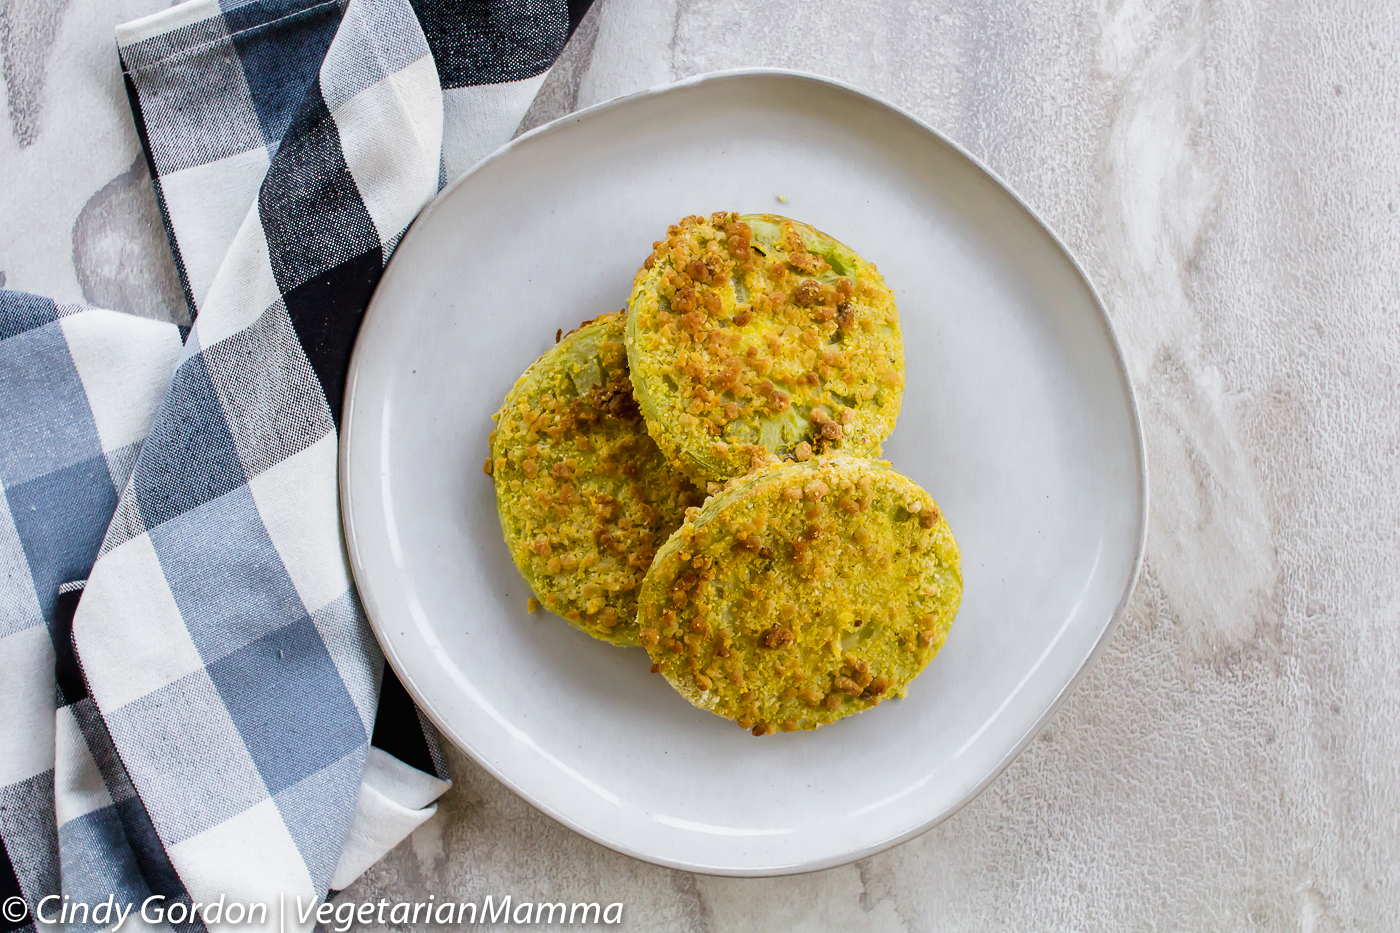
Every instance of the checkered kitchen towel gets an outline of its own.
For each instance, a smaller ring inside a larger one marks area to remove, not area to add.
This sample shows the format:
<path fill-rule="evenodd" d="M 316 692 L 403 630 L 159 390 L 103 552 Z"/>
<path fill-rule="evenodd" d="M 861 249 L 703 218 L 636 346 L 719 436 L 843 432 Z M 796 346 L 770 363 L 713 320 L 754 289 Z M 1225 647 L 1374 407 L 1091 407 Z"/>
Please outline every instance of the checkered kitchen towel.
<path fill-rule="evenodd" d="M 365 304 L 395 243 L 438 186 L 510 136 L 587 3 L 570 0 L 255 0 L 243 3 L 191 0 L 117 32 L 128 91 L 194 324 L 191 330 L 0 290 L 0 900 L 17 894 L 31 906 L 53 892 L 87 903 L 140 901 L 154 892 L 174 902 L 309 900 L 344 886 L 430 815 L 446 778 L 432 735 L 383 664 L 348 575 L 336 506 L 336 429 L 349 353 Z M 34 925 L 6 907 L 0 932 Z"/>

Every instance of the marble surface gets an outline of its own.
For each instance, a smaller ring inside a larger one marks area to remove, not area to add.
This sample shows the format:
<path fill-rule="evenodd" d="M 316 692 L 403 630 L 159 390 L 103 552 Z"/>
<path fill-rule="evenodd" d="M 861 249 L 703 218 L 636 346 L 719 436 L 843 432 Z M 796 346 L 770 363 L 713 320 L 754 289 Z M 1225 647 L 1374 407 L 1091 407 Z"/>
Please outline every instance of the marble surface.
<path fill-rule="evenodd" d="M 1145 573 L 1112 644 L 1050 726 L 979 799 L 925 836 L 853 865 L 799 877 L 743 881 L 696 876 L 646 865 L 592 844 L 531 809 L 460 754 L 449 755 L 456 780 L 438 815 L 352 887 L 350 898 L 483 898 L 624 901 L 626 929 L 650 931 L 1052 929 L 1400 930 L 1400 458 L 1400 7 L 1387 0 L 1022 0 L 849 0 L 599 0 L 540 93 L 526 125 L 642 87 L 717 68 L 772 64 L 832 75 L 884 97 L 945 131 L 993 166 L 1065 238 L 1103 292 L 1140 395 L 1152 475 L 1151 527 Z M 11 286 L 153 316 L 179 316 L 179 296 L 119 79 L 111 26 L 160 5 L 159 0 L 0 0 L 0 64 L 7 96 L 0 141 L 0 280 Z"/>

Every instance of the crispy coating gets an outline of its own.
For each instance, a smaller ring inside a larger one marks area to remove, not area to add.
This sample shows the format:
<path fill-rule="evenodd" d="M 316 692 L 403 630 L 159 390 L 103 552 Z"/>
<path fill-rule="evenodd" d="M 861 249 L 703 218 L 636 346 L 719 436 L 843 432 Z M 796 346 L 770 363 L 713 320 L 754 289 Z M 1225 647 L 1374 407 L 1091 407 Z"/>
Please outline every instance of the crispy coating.
<path fill-rule="evenodd" d="M 808 225 L 773 215 L 747 215 L 719 212 L 708 218 L 688 217 L 670 227 L 635 277 L 628 312 L 627 345 L 636 396 L 650 432 L 664 453 L 702 487 L 742 474 L 774 456 L 801 461 L 827 452 L 874 456 L 894 426 L 902 398 L 904 371 L 902 336 L 893 294 L 874 266 L 843 245 Z"/>
<path fill-rule="evenodd" d="M 933 499 L 912 481 L 880 462 L 840 455 L 802 463 L 770 465 L 733 481 L 688 518 L 659 551 L 638 598 L 640 638 L 661 674 L 692 704 L 733 720 L 756 735 L 813 728 L 879 704 L 885 697 L 901 695 L 943 645 L 961 600 L 960 551 Z"/>
<path fill-rule="evenodd" d="M 657 549 L 681 523 L 685 509 L 704 498 L 682 475 L 671 467 L 648 435 L 632 396 L 623 342 L 624 317 L 620 311 L 588 322 L 562 339 L 518 379 L 496 416 L 485 471 L 493 477 L 504 538 L 520 572 L 544 606 L 592 636 L 619 645 L 637 645 L 636 593 Z"/>

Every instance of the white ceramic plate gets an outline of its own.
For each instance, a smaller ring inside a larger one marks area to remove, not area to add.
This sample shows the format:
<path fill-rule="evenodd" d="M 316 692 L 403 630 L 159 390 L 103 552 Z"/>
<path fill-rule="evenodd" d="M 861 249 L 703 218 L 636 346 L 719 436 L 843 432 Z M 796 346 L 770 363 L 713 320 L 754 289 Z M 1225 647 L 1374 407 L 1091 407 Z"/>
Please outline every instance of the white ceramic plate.
<path fill-rule="evenodd" d="M 752 70 L 702 77 L 591 108 L 518 138 L 442 193 L 421 215 L 392 259 L 367 314 L 354 355 L 346 401 L 341 470 L 345 527 L 356 578 L 380 643 L 411 694 L 443 732 L 513 790 L 556 819 L 612 848 L 664 865 L 735 876 L 789 873 L 840 864 L 908 839 L 954 812 L 991 781 L 1046 721 L 1108 637 L 1135 581 L 1145 534 L 1145 469 L 1134 399 L 1107 317 L 1082 272 L 1060 243 L 1013 194 L 960 149 L 911 117 L 852 89 L 806 75 Z M 901 416 L 884 455 L 934 495 L 961 544 L 966 595 L 945 648 L 902 699 L 813 732 L 757 737 L 689 705 L 648 669 L 646 653 L 598 643 L 546 613 L 526 614 L 527 591 L 501 539 L 491 481 L 482 472 L 492 414 L 519 373 L 553 343 L 555 330 L 625 305 L 633 273 L 670 222 L 719 209 L 789 214 L 828 232 L 878 264 L 898 298 L 906 342 L 907 384 Z"/>

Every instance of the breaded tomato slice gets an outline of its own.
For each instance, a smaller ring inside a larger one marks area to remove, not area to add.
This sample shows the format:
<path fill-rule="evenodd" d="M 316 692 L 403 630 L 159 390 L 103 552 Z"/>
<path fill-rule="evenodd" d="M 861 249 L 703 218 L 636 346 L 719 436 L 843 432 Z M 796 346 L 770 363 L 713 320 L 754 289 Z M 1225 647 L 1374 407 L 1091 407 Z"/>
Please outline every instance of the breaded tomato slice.
<path fill-rule="evenodd" d="M 523 577 L 544 606 L 592 636 L 619 645 L 637 645 L 636 595 L 655 552 L 681 522 L 685 509 L 704 498 L 681 473 L 672 468 L 648 435 L 632 394 L 623 342 L 624 317 L 620 311 L 583 324 L 537 360 L 515 383 L 496 416 L 486 469 L 494 480 L 499 515 L 506 543 Z"/>
<path fill-rule="evenodd" d="M 692 704 L 734 721 L 757 734 L 815 728 L 901 695 L 943 645 L 961 600 L 960 550 L 932 497 L 911 480 L 878 461 L 839 455 L 798 464 L 772 465 L 735 480 L 689 516 L 658 553 L 639 596 L 640 637 L 659 671 Z"/>
<path fill-rule="evenodd" d="M 635 394 L 653 437 L 666 455 L 701 486 L 738 476 L 772 456 L 800 461 L 829 452 L 874 457 L 894 427 L 902 399 L 905 359 L 895 298 L 876 268 L 849 248 L 808 225 L 774 215 L 739 215 L 720 212 L 708 218 L 688 217 L 670 227 L 636 275 L 629 303 L 626 341 Z"/>

